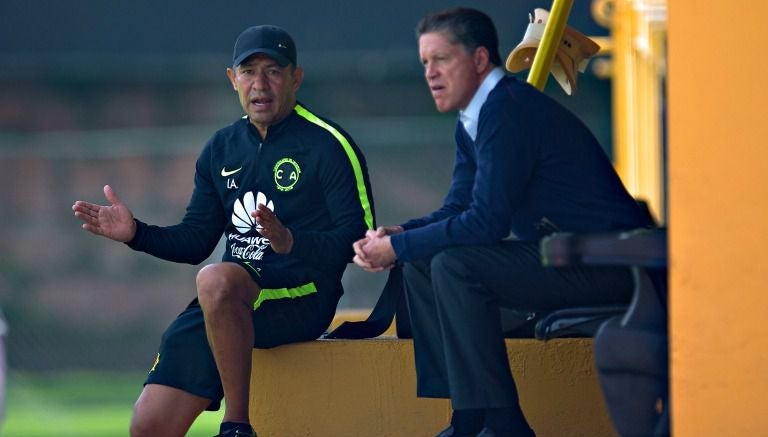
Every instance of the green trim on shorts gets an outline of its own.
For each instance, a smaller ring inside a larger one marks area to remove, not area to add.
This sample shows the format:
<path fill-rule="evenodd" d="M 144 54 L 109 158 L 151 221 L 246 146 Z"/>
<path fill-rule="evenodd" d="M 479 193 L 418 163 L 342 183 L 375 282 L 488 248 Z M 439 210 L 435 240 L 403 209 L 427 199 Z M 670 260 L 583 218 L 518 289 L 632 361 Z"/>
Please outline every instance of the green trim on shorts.
<path fill-rule="evenodd" d="M 291 299 L 308 295 L 317 292 L 317 289 L 313 281 L 310 283 L 293 288 L 261 289 L 259 296 L 253 305 L 253 311 L 257 310 L 264 301 L 287 298 L 291 298 Z"/>

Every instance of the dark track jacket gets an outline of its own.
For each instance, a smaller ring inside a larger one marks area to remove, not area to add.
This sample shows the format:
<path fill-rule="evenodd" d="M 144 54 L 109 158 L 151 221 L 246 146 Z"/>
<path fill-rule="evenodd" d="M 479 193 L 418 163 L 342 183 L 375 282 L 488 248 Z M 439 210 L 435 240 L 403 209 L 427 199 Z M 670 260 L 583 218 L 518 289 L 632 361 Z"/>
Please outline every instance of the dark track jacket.
<path fill-rule="evenodd" d="M 319 273 L 339 281 L 344 269 L 353 256 L 352 243 L 363 236 L 366 230 L 374 228 L 374 206 L 365 159 L 349 135 L 336 125 L 315 115 L 299 103 L 285 119 L 270 127 L 264 140 L 246 117 L 215 133 L 197 159 L 193 193 L 181 223 L 163 228 L 137 221 L 137 232 L 129 247 L 170 261 L 197 264 L 210 256 L 223 234 L 226 246 L 221 260 L 239 263 L 251 270 L 255 278 L 264 277 L 262 288 L 285 289 L 276 298 L 311 293 L 311 281 Z M 250 215 L 258 203 L 266 204 L 292 233 L 295 242 L 290 254 L 282 255 L 273 252 L 268 239 L 259 234 L 255 221 Z"/>

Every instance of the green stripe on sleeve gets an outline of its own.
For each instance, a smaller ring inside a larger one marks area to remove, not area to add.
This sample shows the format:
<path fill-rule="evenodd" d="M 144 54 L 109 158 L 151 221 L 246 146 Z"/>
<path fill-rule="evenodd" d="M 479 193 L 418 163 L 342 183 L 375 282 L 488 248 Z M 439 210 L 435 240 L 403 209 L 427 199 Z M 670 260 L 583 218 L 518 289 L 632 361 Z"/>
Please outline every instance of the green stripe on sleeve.
<path fill-rule="evenodd" d="M 317 288 L 313 282 L 293 288 L 261 289 L 259 296 L 253 305 L 253 311 L 257 310 L 264 301 L 287 298 L 291 298 L 291 299 L 308 295 L 317 292 Z"/>
<path fill-rule="evenodd" d="M 357 189 L 361 205 L 364 211 L 365 219 L 368 229 L 373 229 L 374 224 L 373 217 L 360 163 L 352 147 L 347 139 L 338 130 L 310 112 L 305 108 L 298 104 L 294 107 L 298 114 L 312 123 L 317 125 L 327 130 L 339 141 L 348 157 L 352 166 L 356 180 Z"/>

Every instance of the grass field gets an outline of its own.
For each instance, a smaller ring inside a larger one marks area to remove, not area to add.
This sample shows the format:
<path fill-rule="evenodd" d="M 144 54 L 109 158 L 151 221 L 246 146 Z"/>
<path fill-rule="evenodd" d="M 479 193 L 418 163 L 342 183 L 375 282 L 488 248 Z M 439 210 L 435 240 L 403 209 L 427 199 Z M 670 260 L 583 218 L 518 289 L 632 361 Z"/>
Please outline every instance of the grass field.
<path fill-rule="evenodd" d="M 116 437 L 128 435 L 128 425 L 133 404 L 140 391 L 144 377 L 143 373 L 75 373 L 37 374 L 11 372 L 8 378 L 5 421 L 0 426 L 0 437 Z M 198 419 L 186 436 L 193 437 L 210 437 L 216 435 L 223 411 L 205 412 Z"/>

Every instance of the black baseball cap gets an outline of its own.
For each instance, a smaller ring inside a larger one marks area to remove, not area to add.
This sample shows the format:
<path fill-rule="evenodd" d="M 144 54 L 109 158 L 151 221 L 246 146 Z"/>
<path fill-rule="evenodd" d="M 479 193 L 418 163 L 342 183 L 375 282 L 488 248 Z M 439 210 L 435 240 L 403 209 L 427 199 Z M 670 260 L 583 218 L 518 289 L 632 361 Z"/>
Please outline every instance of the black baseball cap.
<path fill-rule="evenodd" d="M 233 66 L 238 66 L 249 57 L 255 54 L 260 53 L 266 54 L 277 62 L 280 66 L 284 67 L 290 64 L 296 65 L 296 49 L 295 44 L 291 36 L 284 29 L 271 25 L 259 25 L 250 27 L 245 30 L 240 34 L 235 43 L 233 55 Z"/>

